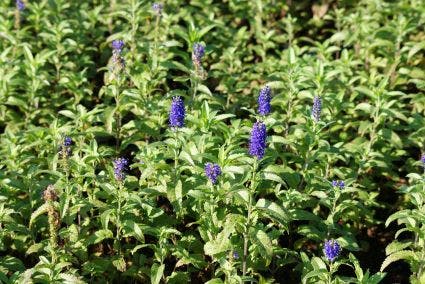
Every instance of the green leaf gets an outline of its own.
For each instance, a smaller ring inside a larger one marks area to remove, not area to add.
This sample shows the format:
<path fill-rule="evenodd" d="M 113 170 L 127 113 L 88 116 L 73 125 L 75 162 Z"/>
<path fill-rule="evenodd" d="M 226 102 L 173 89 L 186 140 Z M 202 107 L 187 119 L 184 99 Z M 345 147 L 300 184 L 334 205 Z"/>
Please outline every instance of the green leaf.
<path fill-rule="evenodd" d="M 265 199 L 259 199 L 256 205 L 256 207 L 259 211 L 264 213 L 267 216 L 276 221 L 286 228 L 287 228 L 288 223 L 289 221 L 289 217 L 285 209 L 274 202 L 269 201 Z"/>
<path fill-rule="evenodd" d="M 31 228 L 32 225 L 36 218 L 41 215 L 47 213 L 49 206 L 49 204 L 45 203 L 44 204 L 40 206 L 37 210 L 32 213 L 30 218 L 29 227 Z"/>
<path fill-rule="evenodd" d="M 411 242 L 402 242 L 394 241 L 388 245 L 385 250 L 386 251 L 386 255 L 390 255 L 396 252 L 403 250 L 408 247 L 413 243 Z"/>
<path fill-rule="evenodd" d="M 60 277 L 65 281 L 62 283 L 75 284 L 82 284 L 86 283 L 76 276 L 66 273 L 60 273 Z"/>
<path fill-rule="evenodd" d="M 178 272 L 174 271 L 171 275 L 167 277 L 167 284 L 172 284 L 189 283 L 190 281 L 190 279 L 187 272 Z"/>
<path fill-rule="evenodd" d="M 418 261 L 418 257 L 413 251 L 405 250 L 401 250 L 403 251 L 398 251 L 386 257 L 386 258 L 382 264 L 380 270 L 381 272 L 390 264 L 399 260 L 405 260 L 409 262 L 414 261 L 414 262 Z"/>
<path fill-rule="evenodd" d="M 142 231 L 139 225 L 133 221 L 131 220 L 125 220 L 124 223 L 123 227 L 125 234 L 125 236 L 134 236 L 138 241 L 143 242 L 145 241 L 145 239 Z"/>
<path fill-rule="evenodd" d="M 151 274 L 150 272 L 151 278 L 151 282 L 152 284 L 156 284 L 160 283 L 161 279 L 162 278 L 165 266 L 164 264 L 159 265 L 158 263 L 154 263 L 151 268 Z"/>
<path fill-rule="evenodd" d="M 104 239 L 113 238 L 113 232 L 108 229 L 103 229 L 97 231 L 86 240 L 87 244 L 89 244 L 89 245 L 98 243 L 104 240 Z"/>
<path fill-rule="evenodd" d="M 261 230 L 257 230 L 255 234 L 254 240 L 257 245 L 258 247 L 259 245 L 259 251 L 265 260 L 266 259 L 267 266 L 269 265 L 273 255 L 273 245 L 267 233 Z"/>

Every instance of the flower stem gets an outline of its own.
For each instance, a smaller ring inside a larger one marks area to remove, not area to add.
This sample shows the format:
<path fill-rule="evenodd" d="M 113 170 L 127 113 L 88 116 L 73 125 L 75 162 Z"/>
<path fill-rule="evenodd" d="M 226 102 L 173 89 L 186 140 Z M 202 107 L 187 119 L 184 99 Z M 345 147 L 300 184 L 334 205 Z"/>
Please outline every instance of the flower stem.
<path fill-rule="evenodd" d="M 249 244 L 249 231 L 251 223 L 252 205 L 252 201 L 255 188 L 255 181 L 256 173 L 258 165 L 258 161 L 255 157 L 254 160 L 252 172 L 252 178 L 248 196 L 248 206 L 247 223 L 245 228 L 244 237 L 243 259 L 242 262 L 242 272 L 244 277 L 246 275 L 247 265 L 248 246 Z"/>
<path fill-rule="evenodd" d="M 121 212 L 121 193 L 123 189 L 122 182 L 120 181 L 118 185 L 117 192 L 117 201 L 116 220 L 116 243 L 118 251 L 118 254 L 121 254 L 121 248 L 120 241 L 121 235 L 120 237 L 121 231 L 121 218 L 120 220 Z"/>

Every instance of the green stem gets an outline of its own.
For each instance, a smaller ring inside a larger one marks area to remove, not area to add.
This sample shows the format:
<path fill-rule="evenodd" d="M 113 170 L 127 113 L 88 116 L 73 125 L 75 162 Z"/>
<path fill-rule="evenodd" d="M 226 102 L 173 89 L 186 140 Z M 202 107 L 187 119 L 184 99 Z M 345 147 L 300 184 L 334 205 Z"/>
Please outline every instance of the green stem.
<path fill-rule="evenodd" d="M 252 205 L 253 196 L 255 188 L 255 179 L 258 165 L 258 161 L 257 158 L 254 158 L 253 168 L 252 173 L 252 177 L 248 198 L 248 206 L 247 223 L 245 229 L 244 236 L 243 234 L 244 240 L 243 257 L 242 268 L 243 276 L 247 275 L 246 274 L 247 267 L 248 244 L 249 246 L 249 231 L 251 223 Z"/>
<path fill-rule="evenodd" d="M 175 129 L 173 132 L 175 142 L 174 153 L 174 167 L 175 183 L 177 182 L 178 174 L 177 175 L 178 167 L 178 159 L 180 147 L 179 147 L 177 131 L 179 130 Z"/>
<path fill-rule="evenodd" d="M 197 78 L 193 78 L 192 81 L 192 87 L 193 91 L 192 98 L 192 104 L 196 103 L 195 102 L 195 100 L 198 88 L 198 80 Z M 197 70 L 196 72 L 198 72 Z M 193 106 L 192 107 L 193 109 Z"/>
<path fill-rule="evenodd" d="M 119 183 L 117 193 L 117 199 L 118 205 L 117 203 L 116 219 L 117 223 L 116 224 L 116 242 L 118 250 L 118 253 L 121 254 L 121 248 L 120 241 L 121 235 L 120 237 L 121 231 L 121 201 L 121 193 L 123 189 L 122 183 L 120 180 Z"/>
<path fill-rule="evenodd" d="M 327 283 L 330 284 L 332 283 L 332 277 L 333 271 L 334 267 L 333 269 L 333 265 L 332 261 L 329 265 L 329 272 L 328 277 L 327 281 L 328 279 Z"/>
<path fill-rule="evenodd" d="M 117 86 L 116 95 L 115 93 L 116 112 L 116 151 L 117 155 L 119 153 L 120 141 L 121 121 L 120 106 L 120 83 L 118 83 Z"/>

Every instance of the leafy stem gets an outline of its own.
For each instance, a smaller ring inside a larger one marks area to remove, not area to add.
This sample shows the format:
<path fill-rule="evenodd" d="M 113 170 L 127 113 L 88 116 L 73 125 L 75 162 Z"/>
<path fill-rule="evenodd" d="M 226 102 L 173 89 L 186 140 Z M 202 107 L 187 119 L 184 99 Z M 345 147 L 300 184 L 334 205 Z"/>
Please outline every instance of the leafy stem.
<path fill-rule="evenodd" d="M 329 265 L 329 271 L 327 279 L 327 283 L 331 284 L 332 282 L 332 276 L 334 272 L 334 266 L 333 262 L 330 262 Z"/>
<path fill-rule="evenodd" d="M 121 193 L 123 189 L 123 185 L 121 181 L 120 182 L 119 180 L 116 194 L 117 196 L 117 200 L 116 219 L 116 244 L 118 249 L 118 253 L 121 254 L 121 247 L 120 243 L 121 233 L 121 214 L 122 198 Z"/>
<path fill-rule="evenodd" d="M 195 74 L 191 79 L 192 97 L 192 103 L 191 101 L 192 107 L 195 102 L 196 95 L 198 90 L 198 86 L 199 82 Z M 197 75 L 198 71 L 198 68 L 196 64 L 195 65 L 195 72 Z"/>
<path fill-rule="evenodd" d="M 246 276 L 248 248 L 249 242 L 249 231 L 251 223 L 252 205 L 252 201 L 255 189 L 255 179 L 258 166 L 258 162 L 257 158 L 254 158 L 254 161 L 252 169 L 252 177 L 250 186 L 248 194 L 248 203 L 247 222 L 245 227 L 244 238 L 243 259 L 242 266 L 243 276 Z"/>
<path fill-rule="evenodd" d="M 173 148 L 174 156 L 174 172 L 175 182 L 177 182 L 178 174 L 178 160 L 180 147 L 178 139 L 177 128 L 175 129 L 173 129 L 174 143 L 175 141 L 174 150 Z"/>
<path fill-rule="evenodd" d="M 120 104 L 120 88 L 119 84 L 117 84 L 115 92 L 116 92 L 114 98 L 115 96 L 115 101 L 116 107 L 115 111 L 116 125 L 116 148 L 115 150 L 118 155 L 120 143 L 120 137 L 121 123 Z"/>

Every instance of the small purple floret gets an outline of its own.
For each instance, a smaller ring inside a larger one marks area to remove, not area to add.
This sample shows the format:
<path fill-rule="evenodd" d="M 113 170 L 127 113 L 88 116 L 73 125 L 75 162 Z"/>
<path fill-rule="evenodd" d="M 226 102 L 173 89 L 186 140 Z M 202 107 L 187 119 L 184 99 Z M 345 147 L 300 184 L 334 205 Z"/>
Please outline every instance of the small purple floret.
<path fill-rule="evenodd" d="M 345 187 L 345 183 L 344 181 L 334 180 L 332 182 L 332 186 L 335 187 L 339 187 L 340 189 L 344 189 Z"/>
<path fill-rule="evenodd" d="M 153 3 L 152 6 L 153 11 L 159 15 L 161 14 L 163 8 L 163 4 L 159 3 Z"/>

